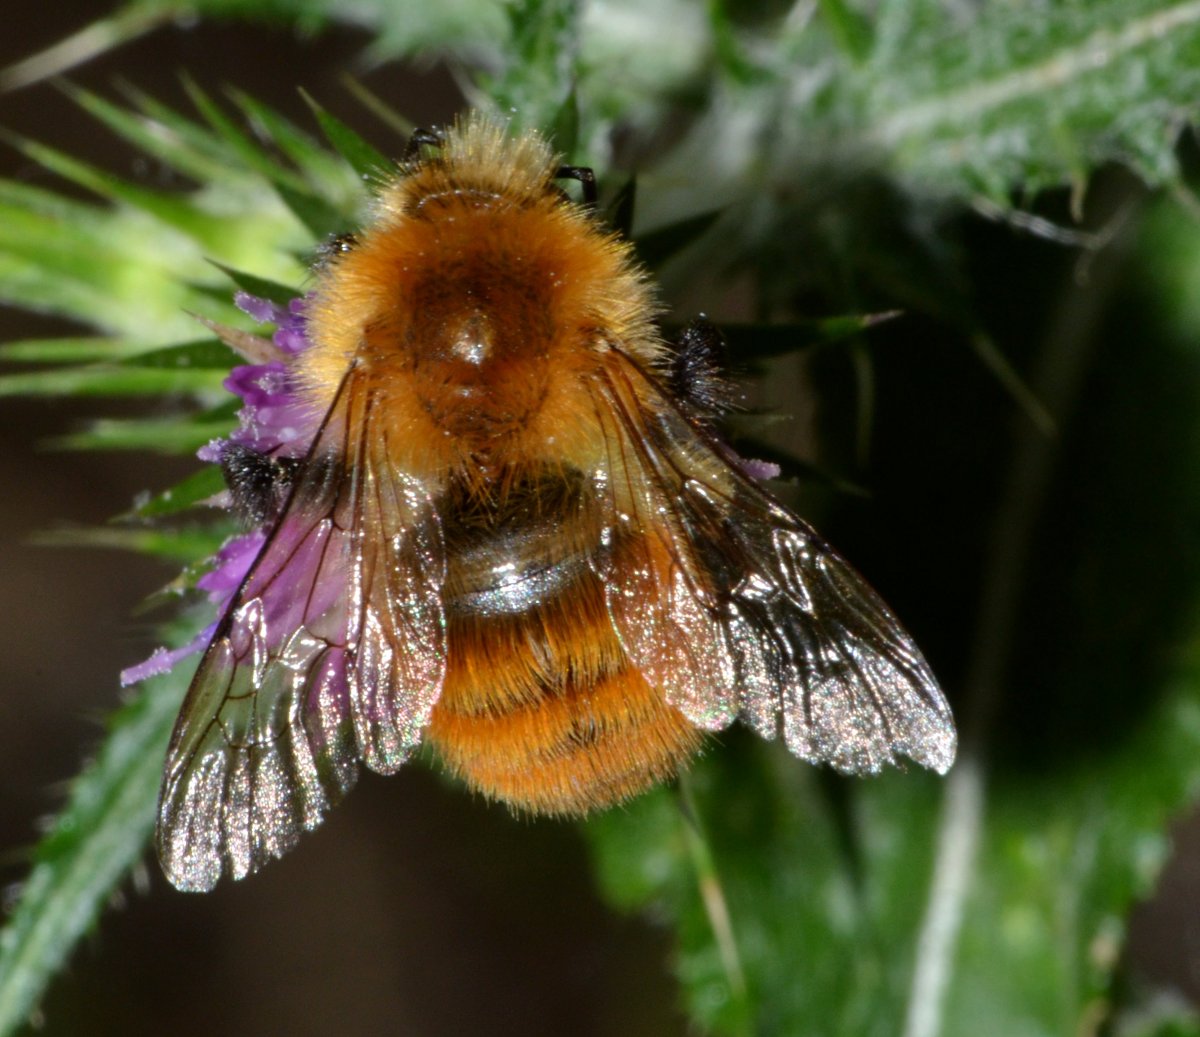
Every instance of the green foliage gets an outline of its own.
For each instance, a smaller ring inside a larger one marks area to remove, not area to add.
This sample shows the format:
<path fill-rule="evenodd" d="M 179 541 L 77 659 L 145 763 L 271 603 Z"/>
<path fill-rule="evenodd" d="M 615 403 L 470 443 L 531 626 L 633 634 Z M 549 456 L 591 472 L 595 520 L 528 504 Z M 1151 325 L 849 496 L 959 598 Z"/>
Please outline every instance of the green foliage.
<path fill-rule="evenodd" d="M 20 891 L 20 896 L 0 937 L 0 1032 L 11 1033 L 22 1025 L 37 1006 L 48 978 L 62 968 L 74 944 L 89 930 L 114 888 L 140 859 L 153 826 L 161 761 L 187 678 L 177 672 L 148 682 L 137 696 L 110 718 L 106 739 L 97 756 L 72 783 L 67 803 L 34 853 L 31 870 Z"/>
<path fill-rule="evenodd" d="M 0 181 L 0 299 L 72 318 L 151 347 L 194 338 L 198 329 L 190 312 L 223 322 L 240 320 L 226 290 L 229 281 L 213 263 L 254 271 L 256 277 L 296 284 L 305 271 L 294 257 L 312 249 L 314 240 L 352 219 L 361 189 L 352 171 L 280 117 L 266 127 L 261 106 L 241 103 L 242 116 L 257 125 L 265 143 L 251 143 L 242 130 L 195 86 L 189 91 L 210 122 L 205 127 L 133 91 L 131 108 L 121 108 L 79 89 L 70 94 L 117 135 L 184 176 L 195 178 L 202 186 L 188 194 L 146 188 L 101 171 L 32 141 L 13 141 L 26 155 L 103 200 L 96 203 L 70 200 L 51 191 Z M 272 146 L 288 156 L 288 164 L 270 154 Z M 249 165 L 249 152 L 260 157 Z"/>
<path fill-rule="evenodd" d="M 621 909 L 654 911 L 677 935 L 676 969 L 690 1016 L 704 1033 L 797 1035 L 1078 1034 L 1098 1020 L 1124 1035 L 1200 1034 L 1194 1013 L 1127 1004 L 1120 959 L 1130 907 L 1151 890 L 1167 848 L 1166 826 L 1200 790 L 1200 662 L 1193 647 L 1198 579 L 1182 546 L 1155 580 L 1113 546 L 1152 511 L 1200 529 L 1190 483 L 1199 459 L 1195 226 L 1164 205 L 1149 212 L 1136 247 L 1141 323 L 1126 336 L 1140 347 L 1105 363 L 1098 396 L 1153 400 L 1174 463 L 1165 471 L 1132 450 L 1157 439 L 1114 402 L 1100 423 L 1043 399 L 1055 380 L 1023 381 L 1047 359 L 1022 353 L 1028 339 L 988 321 L 986 293 L 963 272 L 965 248 L 943 218 L 973 204 L 1006 215 L 1048 186 L 1067 186 L 1076 212 L 1098 167 L 1120 161 L 1149 183 L 1181 186 L 1176 142 L 1200 98 L 1200 3 L 1111 0 L 954 4 L 936 0 L 823 0 L 815 4 L 449 0 L 441 3 L 214 0 L 127 3 L 85 37 L 8 72 L 10 83 L 41 75 L 179 16 L 267 19 L 314 32 L 337 20 L 370 28 L 373 58 L 442 56 L 453 62 L 475 102 L 513 110 L 516 123 L 551 128 L 570 159 L 608 167 L 617 128 L 639 153 L 669 127 L 673 146 L 636 180 L 617 196 L 613 218 L 638 230 L 639 254 L 671 283 L 736 274 L 753 283 L 753 322 L 729 330 L 734 355 L 742 365 L 837 356 L 856 372 L 847 421 L 859 420 L 871 393 L 924 416 L 922 388 L 901 380 L 876 388 L 865 348 L 888 368 L 884 333 L 912 319 L 940 322 L 1046 433 L 1052 415 L 1082 478 L 1102 468 L 1120 506 L 1080 492 L 1088 507 L 1034 487 L 1030 508 L 1071 517 L 1077 569 L 1059 573 L 1035 518 L 1012 534 L 1027 564 L 1011 593 L 1010 634 L 996 641 L 960 625 L 972 653 L 1000 659 L 1012 700 L 991 703 L 968 687 L 959 704 L 972 733 L 949 784 L 915 772 L 850 783 L 805 769 L 781 749 L 732 731 L 697 766 L 684 793 L 663 789 L 585 825 L 603 894 Z M 60 447 L 188 453 L 230 428 L 234 408 L 219 386 L 232 358 L 188 314 L 246 329 L 231 288 L 283 302 L 305 278 L 305 257 L 324 235 L 353 226 L 364 184 L 388 164 L 353 128 L 309 99 L 323 141 L 238 91 L 218 100 L 187 83 L 193 116 L 128 89 L 124 105 L 70 86 L 66 92 L 111 132 L 197 186 L 174 192 L 116 176 L 33 140 L 9 142 L 94 201 L 0 180 L 0 300 L 81 321 L 100 334 L 0 346 L 0 395 L 168 396 L 189 406 L 183 415 L 104 419 L 56 442 Z M 16 1029 L 141 852 L 151 825 L 162 749 L 183 687 L 177 675 L 151 682 L 116 714 L 96 760 L 75 783 L 0 939 L 0 1034 Z M 67 534 L 76 541 L 121 546 L 190 564 L 184 587 L 227 529 L 189 523 L 192 510 L 221 489 L 214 469 L 146 499 L 121 525 Z M 970 464 L 940 469 L 964 484 L 1005 461 L 969 424 L 941 427 L 911 445 L 903 476 L 958 449 Z M 1156 603 L 1170 584 L 1174 619 L 1155 612 L 1156 665 L 1099 666 L 1104 646 L 1148 641 L 1108 627 L 1129 599 Z M 956 483 L 942 505 L 977 493 L 988 514 L 948 550 L 997 552 L 987 529 L 1000 489 Z M 795 300 L 816 298 L 832 313 L 881 311 L 879 315 L 795 320 Z M 804 468 L 786 449 L 742 447 Z M 1173 341 L 1170 378 L 1152 379 Z M 901 305 L 911 315 L 876 328 Z"/>
<path fill-rule="evenodd" d="M 594 6 L 567 0 L 453 0 L 435 5 L 374 0 L 349 5 L 321 0 L 132 0 L 96 25 L 86 44 L 60 48 L 7 72 L 9 83 L 24 83 L 179 17 L 254 18 L 315 30 L 334 21 L 366 27 L 374 34 L 373 59 L 443 54 L 469 69 L 481 99 L 511 110 L 522 125 L 553 126 L 572 97 L 582 97 L 580 140 L 594 162 L 607 123 L 618 118 L 650 130 L 673 101 L 706 115 L 691 143 L 723 150 L 722 179 L 739 182 L 752 169 L 776 182 L 792 177 L 819 150 L 821 163 L 877 164 L 898 171 L 913 189 L 970 198 L 979 192 L 1007 205 L 1015 189 L 1032 192 L 1050 184 L 1083 184 L 1094 167 L 1110 159 L 1127 162 L 1154 183 L 1175 177 L 1174 145 L 1180 126 L 1194 113 L 1200 74 L 1200 6 L 1192 0 L 1060 0 L 1031 7 L 1014 3 L 955 5 L 935 0 L 891 0 L 877 5 L 831 0 L 810 7 L 738 2 L 703 5 L 671 0 L 650 4 L 625 0 Z M 253 166 L 257 159 L 226 123 L 224 140 Z"/>
<path fill-rule="evenodd" d="M 692 1016 L 707 1033 L 829 1037 L 885 1037 L 901 1032 L 910 1004 L 915 935 L 920 928 L 937 825 L 938 779 L 923 774 L 895 773 L 865 781 L 828 780 L 790 759 L 777 746 L 762 747 L 741 733 L 707 756 L 693 774 L 699 815 L 726 898 L 748 991 L 741 998 L 723 963 L 686 843 L 687 821 L 669 790 L 661 790 L 587 824 L 599 880 L 614 903 L 628 910 L 650 910 L 669 921 L 680 941 L 676 966 Z M 1161 705 L 1118 752 L 1032 780 L 998 779 L 990 794 L 969 893 L 956 908 L 964 913 L 961 942 L 947 973 L 948 994 L 940 1033 L 994 1036 L 1075 1034 L 1083 1020 L 1109 1016 L 1112 981 L 1130 907 L 1149 892 L 1167 849 L 1165 824 L 1200 789 L 1200 661 L 1183 667 Z"/>

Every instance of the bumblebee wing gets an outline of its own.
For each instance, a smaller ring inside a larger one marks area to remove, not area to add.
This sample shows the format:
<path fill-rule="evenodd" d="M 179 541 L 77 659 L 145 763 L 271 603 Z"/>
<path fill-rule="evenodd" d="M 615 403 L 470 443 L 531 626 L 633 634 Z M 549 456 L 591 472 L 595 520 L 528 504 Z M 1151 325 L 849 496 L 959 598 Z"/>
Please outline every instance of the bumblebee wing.
<path fill-rule="evenodd" d="M 346 377 L 296 479 L 287 504 L 214 634 L 180 712 L 168 751 L 158 814 L 157 849 L 166 874 L 179 889 L 210 890 L 225 870 L 238 879 L 286 852 L 356 780 L 359 760 L 378 772 L 394 771 L 415 748 L 441 688 L 445 654 L 440 592 L 445 571 L 440 526 L 430 499 L 419 484 L 372 460 L 386 443 L 369 385 L 352 370 Z"/>
<path fill-rule="evenodd" d="M 597 559 L 608 590 L 609 612 L 626 651 L 650 681 L 695 724 L 717 729 L 738 715 L 766 738 L 781 732 L 790 751 L 807 761 L 826 762 L 845 773 L 873 773 L 902 755 L 944 773 L 953 761 L 957 741 L 950 709 L 919 650 L 881 599 L 815 532 L 742 473 L 727 450 L 684 416 L 661 386 L 633 360 L 615 349 L 598 386 L 598 410 L 609 448 L 609 465 L 598 494 L 606 510 L 604 548 Z"/>

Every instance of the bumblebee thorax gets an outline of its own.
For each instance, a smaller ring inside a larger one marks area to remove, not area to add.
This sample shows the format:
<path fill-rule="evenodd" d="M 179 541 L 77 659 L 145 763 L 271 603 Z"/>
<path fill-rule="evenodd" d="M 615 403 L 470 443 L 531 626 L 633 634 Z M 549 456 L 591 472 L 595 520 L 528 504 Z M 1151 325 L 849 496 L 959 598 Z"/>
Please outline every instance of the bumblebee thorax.
<path fill-rule="evenodd" d="M 317 407 L 331 399 L 352 365 L 377 378 L 379 406 L 386 406 L 396 433 L 388 448 L 396 462 L 419 472 L 438 472 L 476 457 L 498 464 L 565 451 L 582 469 L 594 464 L 603 436 L 591 425 L 593 377 L 611 343 L 648 363 L 661 346 L 652 322 L 655 302 L 626 245 L 602 228 L 590 212 L 568 201 L 553 183 L 553 167 L 545 149 L 507 151 L 496 141 L 491 164 L 457 152 L 452 140 L 446 156 L 386 186 L 377 203 L 375 217 L 348 248 L 320 270 L 310 309 L 311 349 L 301 358 L 301 375 Z"/>

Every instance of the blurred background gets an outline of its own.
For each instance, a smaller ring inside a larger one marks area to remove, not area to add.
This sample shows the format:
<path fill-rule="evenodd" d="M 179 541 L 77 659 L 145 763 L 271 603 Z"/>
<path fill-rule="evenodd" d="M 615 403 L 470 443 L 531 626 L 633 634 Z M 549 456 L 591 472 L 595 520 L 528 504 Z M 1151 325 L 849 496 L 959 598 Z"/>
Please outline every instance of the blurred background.
<path fill-rule="evenodd" d="M 917 205 L 881 177 L 822 179 L 815 159 L 790 184 L 763 180 L 771 214 L 740 209 L 754 258 L 730 272 L 702 249 L 665 268 L 668 302 L 681 320 L 700 310 L 731 322 L 905 310 L 861 336 L 778 359 L 731 352 L 759 419 L 739 417 L 743 453 L 783 460 L 787 494 L 869 578 L 905 620 L 946 686 L 990 779 L 999 820 L 984 834 L 981 884 L 999 904 L 986 926 L 1013 943 L 1066 888 L 1085 900 L 1106 883 L 1122 886 L 1111 909 L 1078 908 L 1096 923 L 1061 934 L 1064 979 L 1012 978 L 1035 1001 L 1062 1002 L 1058 1025 L 982 1032 L 1166 1034 L 1161 1018 L 1189 1019 L 1200 995 L 1200 828 L 1191 816 L 1196 760 L 1172 769 L 1162 819 L 1103 812 L 1187 748 L 1157 748 L 1147 717 L 1192 679 L 1198 578 L 1200 399 L 1197 204 L 1184 189 L 1153 192 L 1125 168 L 1103 164 L 1084 193 L 1055 189 L 1021 199 L 1033 218 L 958 204 Z M 149 854 L 51 988 L 35 1020 L 44 1034 L 170 1033 L 667 1034 L 694 1032 L 672 969 L 687 973 L 689 931 L 666 893 L 646 911 L 620 911 L 619 840 L 605 826 L 641 822 L 636 804 L 585 837 L 575 825 L 515 820 L 416 765 L 387 781 L 368 775 L 319 830 L 262 875 L 199 897 L 174 892 Z M 102 719 L 121 701 L 116 675 L 155 646 L 154 617 L 137 615 L 141 600 L 176 574 L 162 564 L 124 552 L 36 545 L 32 537 L 65 526 L 95 526 L 196 469 L 192 459 L 54 449 L 49 442 L 92 417 L 132 413 L 130 402 L 5 398 L 0 412 L 1 566 L 5 664 L 0 671 L 0 846 L 14 897 L 41 819 L 61 807 L 63 785 L 102 737 Z M 418 125 L 441 124 L 463 107 L 462 83 L 441 64 L 368 66 L 360 58 L 372 37 L 341 25 L 311 35 L 280 26 L 200 22 L 169 25 L 70 72 L 70 79 L 108 96 L 119 79 L 184 110 L 181 70 L 214 95 L 230 82 L 308 127 L 313 119 L 296 86 L 356 128 L 366 121 L 340 81 L 347 70 Z M 122 144 L 50 83 L 0 94 L 0 125 L 140 182 L 166 187 L 172 175 Z M 703 800 L 718 782 L 773 769 L 818 788 L 836 828 L 862 819 L 843 783 L 792 776 L 802 766 L 734 731 L 722 736 L 696 780 Z M 48 46 L 109 9 L 103 4 L 48 5 L 8 0 L 0 67 Z M 912 875 L 930 867 L 939 783 L 909 772 L 922 841 Z M 667 120 L 660 142 L 634 132 L 616 140 L 614 164 L 650 164 L 690 129 Z M 0 309 L 0 341 L 69 333 L 72 327 L 51 317 Z M 10 147 L 0 147 L 0 176 L 80 194 Z M 1025 839 L 1049 804 L 1079 796 L 1097 816 Z M 760 1021 L 741 1033 L 901 1033 L 901 1024 L 794 1026 Z M 895 896 L 911 942 L 926 894 L 924 873 Z M 715 852 L 754 854 L 737 823 L 712 822 Z M 821 950 L 819 934 L 806 957 L 781 956 L 800 986 Z M 686 146 L 671 158 L 659 185 L 689 168 Z M 987 943 L 967 925 L 965 954 L 987 959 Z M 960 1000 L 986 1015 L 989 994 L 967 987 Z M 1177 150 L 1186 172 L 1195 164 L 1195 144 L 1182 133 Z M 368 137 L 390 155 L 401 143 L 383 130 Z M 1116 846 L 1131 864 L 1091 868 Z M 737 141 L 711 140 L 717 156 Z"/>

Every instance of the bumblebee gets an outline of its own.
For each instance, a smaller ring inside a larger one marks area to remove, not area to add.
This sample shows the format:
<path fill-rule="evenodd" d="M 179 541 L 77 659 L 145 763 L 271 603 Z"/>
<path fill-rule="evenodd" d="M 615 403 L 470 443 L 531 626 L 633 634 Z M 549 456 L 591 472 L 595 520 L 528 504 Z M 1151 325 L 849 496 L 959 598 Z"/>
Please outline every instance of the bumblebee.
<path fill-rule="evenodd" d="M 563 171 L 547 142 L 476 115 L 415 152 L 379 192 L 364 229 L 324 253 L 305 305 L 305 347 L 287 358 L 285 380 L 313 429 L 300 457 L 243 447 L 224 457 L 234 501 L 266 531 L 261 548 L 215 629 L 177 721 L 167 758 L 158 817 L 158 851 L 168 877 L 182 889 L 209 889 L 224 872 L 240 878 L 287 851 L 354 783 L 360 766 L 391 774 L 426 740 L 469 787 L 522 811 L 577 816 L 626 799 L 673 775 L 712 733 L 739 719 L 767 738 L 781 735 L 795 756 L 849 773 L 874 773 L 901 755 L 944 773 L 955 756 L 955 731 L 949 709 L 922 655 L 878 596 L 808 525 L 769 495 L 713 430 L 721 393 L 712 334 L 698 325 L 672 346 L 661 335 L 655 289 L 624 241 L 557 186 Z"/>

